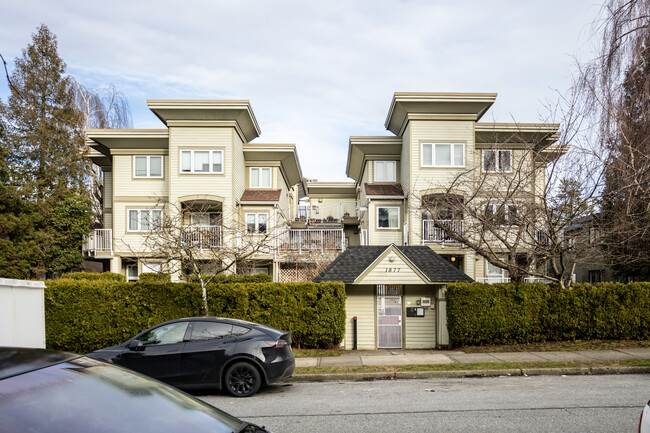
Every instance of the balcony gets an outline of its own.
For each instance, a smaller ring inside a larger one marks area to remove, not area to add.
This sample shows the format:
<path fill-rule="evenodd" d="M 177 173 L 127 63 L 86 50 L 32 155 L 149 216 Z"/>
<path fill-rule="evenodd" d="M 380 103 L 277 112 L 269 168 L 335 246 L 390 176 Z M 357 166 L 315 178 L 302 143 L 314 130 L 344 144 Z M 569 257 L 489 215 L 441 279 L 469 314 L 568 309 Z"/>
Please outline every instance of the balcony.
<path fill-rule="evenodd" d="M 505 283 L 510 283 L 512 278 L 500 276 L 488 276 L 483 278 L 478 278 L 477 281 L 478 282 L 490 284 Z"/>
<path fill-rule="evenodd" d="M 93 257 L 97 256 L 100 253 L 106 253 L 113 254 L 112 243 L 112 229 L 96 229 L 87 236 L 83 249 L 83 250 Z"/>
<path fill-rule="evenodd" d="M 186 246 L 196 248 L 200 250 L 206 249 L 217 249 L 222 247 L 222 227 L 214 225 L 202 225 L 200 226 L 189 226 L 184 228 L 181 233 L 181 241 L 185 247 Z"/>
<path fill-rule="evenodd" d="M 341 251 L 345 251 L 345 239 L 343 229 L 289 229 L 280 235 L 278 244 L 280 252 L 296 252 L 299 254 L 310 252 Z"/>
<path fill-rule="evenodd" d="M 342 201 L 335 204 L 323 207 L 316 204 L 308 205 L 302 205 L 298 206 L 298 213 L 294 220 L 297 222 L 302 222 L 310 224 L 326 224 L 341 223 L 348 219 L 358 219 L 358 201 Z"/>
<path fill-rule="evenodd" d="M 453 240 L 444 229 L 439 226 L 444 225 L 450 227 L 452 232 L 462 234 L 464 229 L 464 220 L 430 220 L 426 219 L 422 221 L 422 243 L 452 243 L 457 241 Z"/>

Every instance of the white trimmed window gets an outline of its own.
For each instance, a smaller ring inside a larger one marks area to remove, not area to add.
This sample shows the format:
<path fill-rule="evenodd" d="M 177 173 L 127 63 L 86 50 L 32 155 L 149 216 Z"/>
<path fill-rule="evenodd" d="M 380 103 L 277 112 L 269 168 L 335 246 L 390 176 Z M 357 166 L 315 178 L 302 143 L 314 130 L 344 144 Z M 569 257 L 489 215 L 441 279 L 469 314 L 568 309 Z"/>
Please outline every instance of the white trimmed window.
<path fill-rule="evenodd" d="M 250 188 L 271 188 L 271 167 L 250 167 Z"/>
<path fill-rule="evenodd" d="M 160 229 L 162 222 L 162 210 L 158 209 L 128 209 L 128 231 L 134 232 L 139 231 L 152 231 Z"/>
<path fill-rule="evenodd" d="M 180 154 L 181 158 L 181 173 L 212 174 L 221 174 L 224 172 L 223 167 L 223 150 L 195 149 L 191 150 L 181 150 Z"/>
<path fill-rule="evenodd" d="M 136 264 L 131 264 L 126 266 L 127 281 L 131 282 L 133 281 L 137 281 L 138 279 L 138 265 Z"/>
<path fill-rule="evenodd" d="M 465 143 L 422 143 L 421 148 L 421 165 L 424 167 L 465 167 Z"/>
<path fill-rule="evenodd" d="M 137 178 L 163 178 L 163 169 L 162 165 L 163 161 L 163 157 L 161 156 L 137 155 L 133 157 L 133 176 Z"/>
<path fill-rule="evenodd" d="M 261 234 L 267 232 L 268 213 L 246 213 L 246 217 L 247 233 L 252 234 Z"/>
<path fill-rule="evenodd" d="M 374 182 L 396 182 L 396 161 L 374 161 Z"/>
<path fill-rule="evenodd" d="M 162 263 L 158 262 L 142 262 L 141 265 L 141 273 L 162 273 Z"/>
<path fill-rule="evenodd" d="M 485 282 L 490 284 L 497 283 L 501 283 L 506 282 L 505 273 L 504 269 L 494 265 L 485 259 Z"/>
<path fill-rule="evenodd" d="M 399 229 L 399 219 L 400 207 L 377 207 L 377 229 Z"/>
<path fill-rule="evenodd" d="M 499 225 L 510 226 L 514 226 L 518 225 L 518 207 L 515 205 L 507 205 L 501 206 L 497 204 L 487 204 L 485 207 L 485 217 L 487 220 L 491 219 L 494 224 Z"/>
<path fill-rule="evenodd" d="M 512 150 L 489 150 L 487 149 L 482 151 L 483 155 L 483 172 L 512 172 Z"/>

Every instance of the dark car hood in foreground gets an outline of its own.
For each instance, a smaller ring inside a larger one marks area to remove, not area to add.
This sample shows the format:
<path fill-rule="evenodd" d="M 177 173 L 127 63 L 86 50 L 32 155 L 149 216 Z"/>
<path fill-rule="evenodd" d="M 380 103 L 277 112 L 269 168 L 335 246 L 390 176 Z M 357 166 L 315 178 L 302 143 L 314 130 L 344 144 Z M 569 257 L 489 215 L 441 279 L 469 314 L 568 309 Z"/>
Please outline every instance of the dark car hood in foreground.
<path fill-rule="evenodd" d="M 4 348 L 0 346 L 0 380 L 13 376 L 21 374 L 77 358 L 81 355 L 44 349 L 8 347 Z"/>

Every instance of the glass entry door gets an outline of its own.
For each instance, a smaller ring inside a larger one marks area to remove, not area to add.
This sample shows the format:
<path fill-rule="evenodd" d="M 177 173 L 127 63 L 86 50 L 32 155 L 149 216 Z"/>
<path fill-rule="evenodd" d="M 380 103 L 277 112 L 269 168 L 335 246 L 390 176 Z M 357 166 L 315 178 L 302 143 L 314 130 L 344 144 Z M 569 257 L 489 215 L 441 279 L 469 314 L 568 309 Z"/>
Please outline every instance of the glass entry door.
<path fill-rule="evenodd" d="M 377 348 L 402 348 L 402 305 L 401 286 L 377 285 Z"/>

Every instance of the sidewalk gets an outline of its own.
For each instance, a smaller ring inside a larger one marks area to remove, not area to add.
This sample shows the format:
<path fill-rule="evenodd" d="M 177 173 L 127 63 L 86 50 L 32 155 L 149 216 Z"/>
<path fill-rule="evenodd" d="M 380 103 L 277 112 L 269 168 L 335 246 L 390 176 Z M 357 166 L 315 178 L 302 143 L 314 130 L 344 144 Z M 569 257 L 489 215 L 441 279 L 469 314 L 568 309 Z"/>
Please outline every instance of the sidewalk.
<path fill-rule="evenodd" d="M 340 356 L 296 358 L 296 367 L 347 367 L 420 365 L 494 363 L 561 362 L 619 361 L 629 359 L 650 359 L 650 348 L 635 348 L 631 349 L 597 350 L 572 351 L 467 353 L 453 350 L 419 350 L 381 349 L 370 351 L 343 351 Z M 650 373 L 650 367 L 588 367 L 489 369 L 470 369 L 464 370 L 460 367 L 449 371 L 427 371 L 390 373 L 382 372 L 314 374 L 297 374 L 293 379 L 303 381 L 388 379 L 418 377 L 447 377 L 554 374 L 595 374 Z"/>

